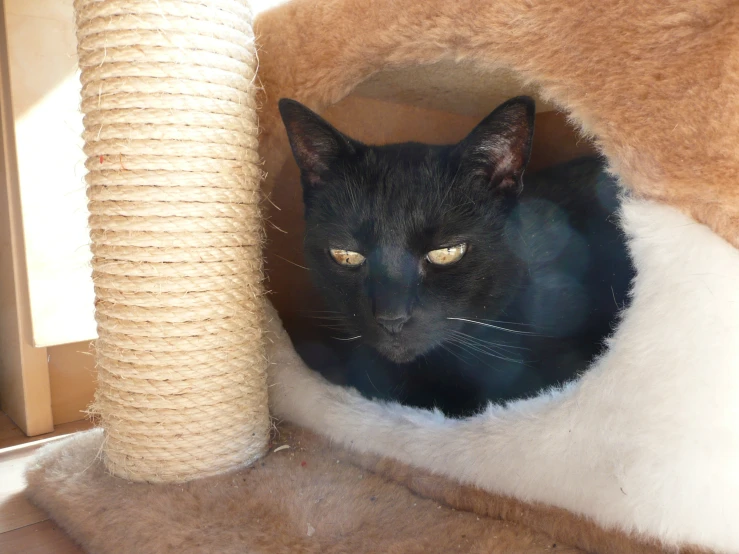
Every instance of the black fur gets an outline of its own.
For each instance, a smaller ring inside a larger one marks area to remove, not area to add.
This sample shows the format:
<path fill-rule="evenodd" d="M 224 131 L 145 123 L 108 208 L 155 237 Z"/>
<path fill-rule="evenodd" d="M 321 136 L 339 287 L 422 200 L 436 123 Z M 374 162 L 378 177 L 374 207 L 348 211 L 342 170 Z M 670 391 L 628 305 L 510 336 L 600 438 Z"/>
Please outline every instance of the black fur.
<path fill-rule="evenodd" d="M 309 365 L 334 381 L 356 387 L 363 395 L 423 407 L 438 407 L 450 416 L 469 416 L 490 401 L 499 402 L 529 396 L 574 378 L 601 350 L 627 300 L 633 270 L 620 229 L 613 217 L 618 205 L 616 183 L 604 173 L 601 159 L 583 158 L 521 179 L 529 157 L 534 121 L 534 103 L 527 97 L 517 97 L 500 106 L 457 145 L 440 146 L 410 143 L 371 147 L 347 137 L 298 102 L 283 99 L 279 105 L 302 178 L 306 222 L 305 251 L 308 267 L 329 311 L 319 317 L 333 327 L 319 344 L 296 342 L 296 347 Z M 430 250 L 466 243 L 466 254 L 451 266 L 435 266 L 424 258 Z M 330 247 L 360 252 L 367 260 L 359 267 L 340 266 L 329 254 Z"/>

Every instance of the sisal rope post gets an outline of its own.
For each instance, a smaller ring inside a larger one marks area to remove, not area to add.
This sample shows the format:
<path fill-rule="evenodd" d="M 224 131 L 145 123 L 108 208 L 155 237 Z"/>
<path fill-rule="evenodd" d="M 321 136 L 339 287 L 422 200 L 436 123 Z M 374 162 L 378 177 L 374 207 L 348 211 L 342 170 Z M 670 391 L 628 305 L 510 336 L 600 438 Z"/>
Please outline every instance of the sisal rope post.
<path fill-rule="evenodd" d="M 110 473 L 132 481 L 175 482 L 216 474 L 253 461 L 266 451 L 269 429 L 263 334 L 261 228 L 259 205 L 261 171 L 258 165 L 257 120 L 255 99 L 256 53 L 248 0 L 75 0 L 81 88 L 96 304 L 98 388 L 91 411 L 99 416 L 105 435 L 103 458 Z"/>

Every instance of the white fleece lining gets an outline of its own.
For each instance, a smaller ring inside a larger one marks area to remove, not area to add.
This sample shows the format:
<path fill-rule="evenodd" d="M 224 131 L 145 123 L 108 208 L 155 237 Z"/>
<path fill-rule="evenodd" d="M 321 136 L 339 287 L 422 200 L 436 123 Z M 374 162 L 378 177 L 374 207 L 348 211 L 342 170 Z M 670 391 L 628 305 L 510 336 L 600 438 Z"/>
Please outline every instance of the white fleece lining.
<path fill-rule="evenodd" d="M 448 420 L 439 413 L 369 401 L 353 391 L 334 386 L 303 366 L 271 308 L 270 401 L 273 414 L 316 431 L 359 451 L 383 455 L 490 491 L 557 506 L 591 517 L 600 525 L 644 534 L 670 544 L 692 543 L 724 551 L 739 552 L 739 278 L 739 252 L 713 232 L 670 207 L 648 201 L 625 199 L 621 216 L 637 271 L 632 300 L 605 353 L 579 381 L 532 399 L 491 407 L 476 417 L 461 421 Z"/>

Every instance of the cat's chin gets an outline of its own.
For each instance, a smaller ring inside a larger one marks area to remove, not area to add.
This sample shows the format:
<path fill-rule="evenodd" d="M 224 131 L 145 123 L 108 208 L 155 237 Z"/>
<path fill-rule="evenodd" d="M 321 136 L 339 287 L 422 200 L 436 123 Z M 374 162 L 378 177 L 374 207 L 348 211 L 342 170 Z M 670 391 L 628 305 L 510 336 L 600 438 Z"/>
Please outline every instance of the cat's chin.
<path fill-rule="evenodd" d="M 410 363 L 424 353 L 414 349 L 410 349 L 403 345 L 397 343 L 395 344 L 387 344 L 374 347 L 377 352 L 390 361 L 397 364 Z"/>

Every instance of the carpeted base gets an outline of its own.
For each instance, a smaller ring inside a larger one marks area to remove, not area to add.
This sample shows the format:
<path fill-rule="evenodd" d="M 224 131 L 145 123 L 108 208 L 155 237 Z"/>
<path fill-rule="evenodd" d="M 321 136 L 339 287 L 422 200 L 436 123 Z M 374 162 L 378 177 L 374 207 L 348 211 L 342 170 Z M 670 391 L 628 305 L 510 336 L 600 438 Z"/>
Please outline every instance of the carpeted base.
<path fill-rule="evenodd" d="M 154 485 L 129 483 L 107 474 L 99 457 L 102 433 L 95 429 L 45 447 L 28 473 L 30 499 L 43 508 L 87 551 L 94 554 L 163 553 L 275 554 L 280 553 L 428 553 L 441 552 L 497 553 L 584 552 L 559 541 L 568 536 L 588 550 L 602 552 L 657 552 L 650 546 L 638 544 L 619 534 L 610 534 L 564 511 L 532 507 L 448 482 L 388 460 L 359 456 L 329 445 L 324 439 L 298 428 L 282 426 L 276 435 L 271 453 L 253 466 L 228 474 L 180 485 Z M 414 495 L 409 489 L 441 499 L 444 504 Z M 557 539 L 531 527 L 549 530 Z M 485 512 L 509 521 L 485 517 Z M 457 506 L 469 511 L 457 511 L 451 506 Z"/>
<path fill-rule="evenodd" d="M 46 447 L 28 472 L 29 494 L 34 502 L 46 510 L 83 547 L 92 554 L 193 553 L 245 554 L 371 552 L 404 553 L 462 552 L 481 553 L 537 553 L 555 550 L 570 553 L 582 551 L 556 543 L 550 537 L 522 526 L 458 511 L 415 495 L 402 485 L 387 481 L 346 461 L 346 452 L 330 448 L 323 440 L 303 430 L 281 427 L 269 455 L 251 467 L 228 474 L 180 485 L 154 485 L 129 483 L 107 474 L 99 457 L 102 433 L 96 429 Z"/>

